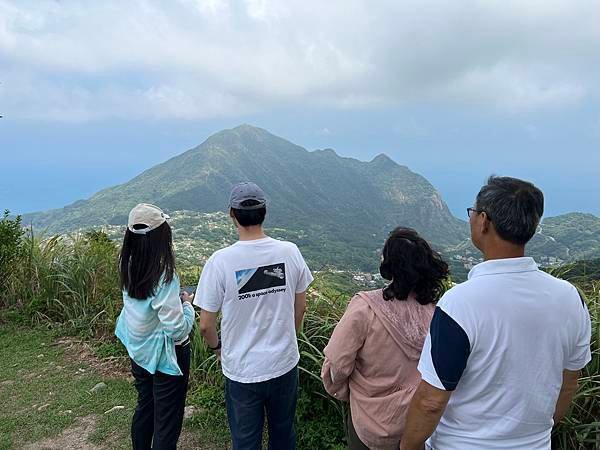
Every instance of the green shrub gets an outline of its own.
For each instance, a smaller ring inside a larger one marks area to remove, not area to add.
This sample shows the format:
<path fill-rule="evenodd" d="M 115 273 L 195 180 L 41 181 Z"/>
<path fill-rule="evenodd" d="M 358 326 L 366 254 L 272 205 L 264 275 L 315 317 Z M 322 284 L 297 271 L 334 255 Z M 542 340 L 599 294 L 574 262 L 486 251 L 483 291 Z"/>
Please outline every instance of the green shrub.
<path fill-rule="evenodd" d="M 201 266 L 189 266 L 179 267 L 178 265 L 177 270 L 180 280 L 181 286 L 197 286 L 201 270 Z"/>
<path fill-rule="evenodd" d="M 587 303 L 592 322 L 592 361 L 583 369 L 579 383 L 579 389 L 575 396 L 570 412 L 561 423 L 553 432 L 553 448 L 564 450 L 600 449 L 600 443 L 600 281 L 591 281 L 580 285 Z"/>
<path fill-rule="evenodd" d="M 21 225 L 21 217 L 19 216 L 13 219 L 10 218 L 8 210 L 5 210 L 0 223 L 0 305 L 7 306 L 7 299 L 4 293 L 7 288 L 12 281 L 14 270 L 23 255 L 24 247 L 23 239 L 24 231 Z"/>
<path fill-rule="evenodd" d="M 318 394 L 311 382 L 307 382 L 301 378 L 296 415 L 297 445 L 299 449 L 326 449 L 331 450 L 342 445 L 345 440 L 345 431 L 344 420 L 340 413 L 342 409 L 345 411 L 345 407 L 341 408 L 339 412 L 329 399 Z"/>
<path fill-rule="evenodd" d="M 42 321 L 58 325 L 66 330 L 89 337 L 103 335 L 112 332 L 116 316 L 120 308 L 120 291 L 118 286 L 117 247 L 103 232 L 91 232 L 83 235 L 63 236 L 56 236 L 43 240 L 35 236 L 31 232 L 22 238 L 23 250 L 13 271 L 11 281 L 4 292 L 3 306 L 22 312 L 33 321 Z"/>

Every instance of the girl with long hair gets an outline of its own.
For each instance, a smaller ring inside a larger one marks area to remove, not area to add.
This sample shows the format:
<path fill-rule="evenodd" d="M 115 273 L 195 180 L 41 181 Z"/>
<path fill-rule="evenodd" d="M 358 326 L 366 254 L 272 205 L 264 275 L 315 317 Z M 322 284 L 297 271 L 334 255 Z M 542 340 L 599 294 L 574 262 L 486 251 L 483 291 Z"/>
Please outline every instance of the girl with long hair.
<path fill-rule="evenodd" d="M 138 396 L 138 402 L 134 413 L 131 430 L 133 450 L 160 450 L 175 449 L 181 432 L 189 374 L 190 360 L 189 335 L 192 329 L 195 313 L 187 295 L 180 298 L 180 283 L 176 274 L 171 229 L 167 221 L 168 217 L 159 207 L 142 202 L 130 211 L 119 262 L 121 287 L 123 294 L 123 308 L 118 318 L 115 333 L 126 348 L 131 360 L 132 371 Z"/>

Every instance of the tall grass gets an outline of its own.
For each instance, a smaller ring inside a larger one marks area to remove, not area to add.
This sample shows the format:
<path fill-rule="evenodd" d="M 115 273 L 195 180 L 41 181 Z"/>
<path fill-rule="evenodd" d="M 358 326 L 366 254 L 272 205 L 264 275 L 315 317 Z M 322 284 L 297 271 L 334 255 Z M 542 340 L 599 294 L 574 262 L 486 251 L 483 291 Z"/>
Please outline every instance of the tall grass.
<path fill-rule="evenodd" d="M 579 286 L 585 297 L 592 321 L 592 361 L 583 369 L 579 383 L 579 389 L 576 393 L 570 413 L 553 432 L 553 448 L 564 450 L 571 449 L 600 449 L 600 281 L 593 281 L 587 280 Z"/>
<path fill-rule="evenodd" d="M 11 267 L 2 274 L 0 298 L 1 317 L 19 317 L 31 322 L 57 325 L 67 331 L 91 338 L 112 339 L 115 319 L 121 306 L 121 294 L 119 290 L 117 265 L 118 247 L 101 232 L 41 239 L 30 233 L 20 238 L 19 251 L 11 262 Z M 299 448 L 335 448 L 344 442 L 345 404 L 335 401 L 325 393 L 320 380 L 320 371 L 323 360 L 323 350 L 335 326 L 345 310 L 349 296 L 348 292 L 342 293 L 318 280 L 315 284 L 318 288 L 309 291 L 309 306 L 302 331 L 299 336 L 300 362 L 300 392 L 297 415 Z M 582 372 L 580 387 L 568 417 L 553 431 L 553 448 L 563 450 L 594 449 L 600 447 L 600 281 L 583 279 L 576 282 L 585 292 L 593 323 L 592 360 Z M 213 386 L 205 392 L 219 392 L 223 381 L 218 361 L 203 343 L 198 332 L 192 334 L 192 382 L 199 386 Z M 199 268 L 189 268 L 180 272 L 183 284 L 195 284 Z M 215 405 L 220 405 L 222 398 Z"/>
<path fill-rule="evenodd" d="M 100 336 L 112 332 L 116 316 L 120 308 L 120 291 L 118 285 L 118 273 L 116 264 L 118 249 L 102 232 L 91 232 L 79 235 L 57 236 L 47 239 L 42 239 L 36 236 L 30 231 L 23 239 L 23 251 L 9 274 L 5 290 L 0 293 L 0 302 L 4 308 L 19 313 L 33 322 L 51 323 L 87 337 Z"/>

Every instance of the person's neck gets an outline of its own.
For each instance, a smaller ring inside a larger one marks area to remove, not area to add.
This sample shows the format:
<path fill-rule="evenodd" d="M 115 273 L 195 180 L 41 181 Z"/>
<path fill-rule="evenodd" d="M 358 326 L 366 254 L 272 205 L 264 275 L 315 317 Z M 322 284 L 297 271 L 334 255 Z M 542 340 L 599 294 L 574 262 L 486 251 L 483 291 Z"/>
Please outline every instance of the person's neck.
<path fill-rule="evenodd" d="M 513 244 L 502 240 L 491 243 L 493 244 L 487 246 L 483 251 L 485 261 L 500 259 L 517 258 L 525 256 L 525 246 Z"/>
<path fill-rule="evenodd" d="M 267 237 L 264 232 L 262 226 L 259 225 L 255 226 L 246 227 L 238 226 L 239 241 L 248 241 L 261 239 Z"/>

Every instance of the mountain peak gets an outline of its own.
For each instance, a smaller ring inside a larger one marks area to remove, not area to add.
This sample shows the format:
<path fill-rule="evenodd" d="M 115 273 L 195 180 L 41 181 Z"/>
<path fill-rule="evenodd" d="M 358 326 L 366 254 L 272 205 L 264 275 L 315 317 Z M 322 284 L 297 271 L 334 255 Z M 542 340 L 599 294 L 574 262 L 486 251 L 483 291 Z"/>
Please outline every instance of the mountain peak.
<path fill-rule="evenodd" d="M 204 143 L 194 149 L 196 150 L 201 149 L 206 144 L 224 148 L 232 149 L 237 147 L 246 145 L 251 142 L 256 143 L 262 143 L 278 138 L 266 130 L 249 124 L 242 124 L 235 127 L 227 129 L 224 129 L 209 136 Z"/>
<path fill-rule="evenodd" d="M 384 153 L 380 153 L 371 160 L 370 163 L 381 164 L 390 164 L 397 165 L 397 163 Z"/>
<path fill-rule="evenodd" d="M 217 142 L 224 145 L 231 145 L 231 143 L 236 141 L 251 142 L 262 142 L 283 139 L 262 128 L 245 123 L 235 127 L 217 132 L 210 136 L 207 140 L 212 143 Z"/>
<path fill-rule="evenodd" d="M 244 123 L 235 127 L 231 129 L 227 129 L 222 131 L 222 133 L 232 133 L 244 137 L 260 137 L 275 136 L 267 130 L 259 127 Z"/>
<path fill-rule="evenodd" d="M 229 130 L 225 130 L 227 131 L 246 132 L 250 131 L 255 132 L 267 132 L 268 134 L 268 131 L 262 128 L 257 127 L 250 124 L 244 123 L 243 123 Z"/>
<path fill-rule="evenodd" d="M 339 156 L 335 151 L 335 150 L 331 148 L 327 148 L 325 149 L 319 149 L 314 151 L 314 153 L 318 153 L 329 156 L 339 157 Z"/>

